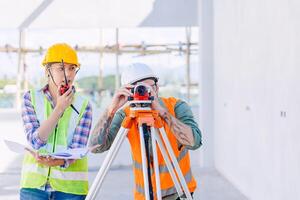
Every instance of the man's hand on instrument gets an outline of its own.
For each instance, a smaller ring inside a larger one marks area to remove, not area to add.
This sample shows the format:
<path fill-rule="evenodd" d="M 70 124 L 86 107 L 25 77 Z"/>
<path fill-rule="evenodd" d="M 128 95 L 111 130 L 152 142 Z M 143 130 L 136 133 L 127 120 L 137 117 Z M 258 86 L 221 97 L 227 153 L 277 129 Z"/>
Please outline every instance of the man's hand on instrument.
<path fill-rule="evenodd" d="M 154 98 L 154 100 L 152 102 L 151 107 L 153 110 L 157 110 L 159 113 L 161 117 L 166 113 L 164 112 L 168 112 L 167 111 L 159 102 L 158 95 L 156 91 L 155 91 L 153 87 L 149 86 L 151 92 L 151 96 L 155 97 Z"/>
<path fill-rule="evenodd" d="M 108 109 L 109 116 L 110 115 L 112 115 L 127 102 L 128 98 L 128 97 L 133 95 L 130 90 L 130 89 L 134 87 L 133 85 L 127 85 L 123 86 L 117 90 L 116 91 L 112 99 L 112 102 Z"/>

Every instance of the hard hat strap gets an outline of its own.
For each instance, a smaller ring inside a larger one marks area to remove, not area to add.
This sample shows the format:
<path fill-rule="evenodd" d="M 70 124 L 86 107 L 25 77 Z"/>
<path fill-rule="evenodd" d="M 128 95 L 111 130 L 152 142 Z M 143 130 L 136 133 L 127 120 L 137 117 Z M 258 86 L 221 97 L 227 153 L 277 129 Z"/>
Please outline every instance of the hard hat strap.
<path fill-rule="evenodd" d="M 51 67 L 47 66 L 48 71 L 53 82 L 58 89 L 58 86 L 54 80 L 53 76 L 50 70 L 50 68 Z"/>
<path fill-rule="evenodd" d="M 76 71 L 75 74 L 76 76 L 77 74 L 80 69 L 78 66 Z"/>
<path fill-rule="evenodd" d="M 64 63 L 63 58 L 61 62 L 62 64 L 63 70 L 65 82 L 66 85 L 68 85 L 68 81 L 66 76 Z"/>

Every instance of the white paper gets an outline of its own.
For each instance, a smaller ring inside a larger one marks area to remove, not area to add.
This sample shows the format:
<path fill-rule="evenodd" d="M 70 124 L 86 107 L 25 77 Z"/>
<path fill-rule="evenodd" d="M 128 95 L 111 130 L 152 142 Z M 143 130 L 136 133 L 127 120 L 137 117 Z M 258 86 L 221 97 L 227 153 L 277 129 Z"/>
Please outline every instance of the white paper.
<path fill-rule="evenodd" d="M 73 149 L 68 149 L 64 151 L 60 152 L 50 153 L 46 154 L 42 154 L 42 156 L 48 156 L 59 159 L 81 159 L 86 156 L 89 151 L 89 149 L 87 148 L 75 148 Z M 5 143 L 8 148 L 12 151 L 16 153 L 23 154 L 25 150 L 28 151 L 36 152 L 36 150 L 34 150 L 31 148 L 23 144 L 12 141 L 6 140 L 4 140 Z"/>
<path fill-rule="evenodd" d="M 4 140 L 4 142 L 8 148 L 10 150 L 16 153 L 23 154 L 26 149 L 28 149 L 32 150 L 31 148 L 23 144 L 12 141 L 6 140 Z"/>
<path fill-rule="evenodd" d="M 87 148 L 75 148 L 73 149 L 69 149 L 62 152 L 59 152 L 48 154 L 49 156 L 60 159 L 81 159 L 86 156 L 89 151 L 89 149 Z"/>

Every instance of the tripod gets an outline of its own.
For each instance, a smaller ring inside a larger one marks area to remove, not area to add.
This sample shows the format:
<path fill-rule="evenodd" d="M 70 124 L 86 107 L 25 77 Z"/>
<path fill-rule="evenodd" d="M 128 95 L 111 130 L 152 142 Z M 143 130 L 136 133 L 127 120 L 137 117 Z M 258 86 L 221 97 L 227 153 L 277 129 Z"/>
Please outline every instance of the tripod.
<path fill-rule="evenodd" d="M 156 188 L 156 196 L 158 200 L 162 199 L 161 195 L 158 158 L 157 153 L 157 143 L 167 167 L 169 171 L 179 197 L 189 199 L 187 200 L 192 200 L 192 197 L 190 193 L 186 182 L 170 143 L 163 127 L 163 124 L 158 114 L 158 111 L 152 110 L 149 105 L 148 107 L 131 107 L 129 115 L 125 117 L 112 145 L 94 181 L 86 198 L 86 200 L 96 200 L 99 190 L 110 167 L 119 150 L 122 143 L 127 135 L 129 130 L 134 124 L 138 124 L 140 140 L 141 150 L 143 178 L 146 200 L 153 200 L 152 186 L 149 168 L 149 151 L 147 152 L 148 145 L 146 140 L 150 134 L 148 130 L 150 130 L 153 155 L 153 159 Z M 137 103 L 136 101 L 131 103 Z M 160 135 L 157 133 L 160 132 Z"/>

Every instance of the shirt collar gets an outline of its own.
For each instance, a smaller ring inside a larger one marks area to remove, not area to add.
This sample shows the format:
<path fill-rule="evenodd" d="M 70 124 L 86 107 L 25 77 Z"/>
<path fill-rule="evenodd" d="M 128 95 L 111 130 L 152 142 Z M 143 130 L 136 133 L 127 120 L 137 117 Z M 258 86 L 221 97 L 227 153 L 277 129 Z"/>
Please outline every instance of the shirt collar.
<path fill-rule="evenodd" d="M 43 93 L 46 97 L 46 98 L 50 103 L 52 107 L 52 109 L 55 105 L 54 104 L 53 97 L 52 97 L 49 89 L 49 85 L 47 83 L 45 86 L 40 89 L 40 91 L 44 92 Z"/>

